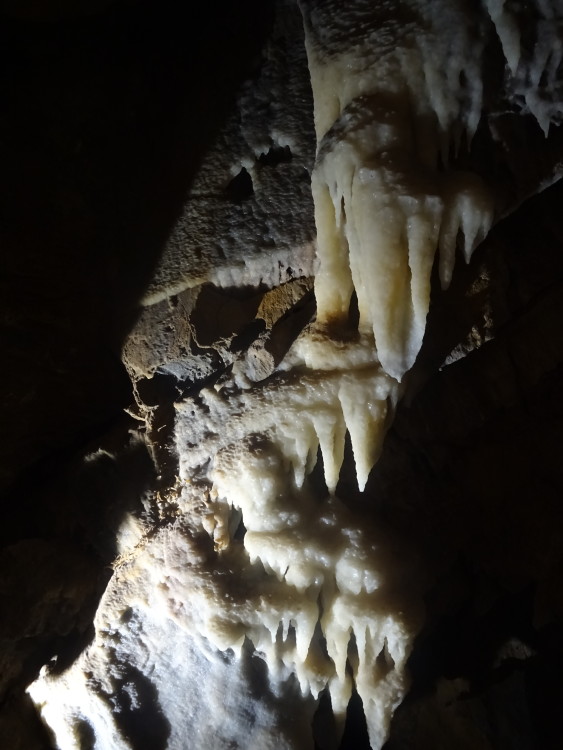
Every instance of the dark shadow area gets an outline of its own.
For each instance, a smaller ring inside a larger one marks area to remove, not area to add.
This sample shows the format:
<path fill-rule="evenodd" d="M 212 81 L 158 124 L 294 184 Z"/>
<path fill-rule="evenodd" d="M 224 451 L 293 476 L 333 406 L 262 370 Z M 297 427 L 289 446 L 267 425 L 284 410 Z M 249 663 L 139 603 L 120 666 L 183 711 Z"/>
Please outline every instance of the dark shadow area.
<path fill-rule="evenodd" d="M 431 750 L 437 741 L 451 747 L 463 740 L 470 719 L 478 723 L 481 740 L 487 747 L 511 750 L 555 750 L 560 744 L 555 705 L 560 705 L 563 690 L 554 675 L 562 668 L 561 627 L 535 629 L 533 622 L 535 588 L 528 586 L 520 591 L 499 596 L 486 611 L 482 611 L 482 580 L 466 568 L 465 575 L 472 592 L 456 612 L 430 626 L 418 637 L 409 665 L 413 681 L 411 691 L 393 718 L 391 737 L 385 748 L 389 750 Z"/>
<path fill-rule="evenodd" d="M 141 671 L 132 666 L 127 666 L 127 672 L 123 676 L 119 691 L 112 697 L 116 702 L 116 709 L 113 714 L 117 725 L 134 750 L 166 750 L 171 728 L 168 721 L 161 711 L 158 701 L 158 690 Z"/>
<path fill-rule="evenodd" d="M 56 750 L 52 735 L 42 723 L 30 698 L 26 693 L 17 696 L 13 696 L 0 706 L 0 741 L 3 747 L 15 750 Z"/>
<path fill-rule="evenodd" d="M 253 72 L 271 17 L 271 4 L 248 0 L 242 3 L 211 2 L 195 9 L 184 3 L 122 0 L 86 17 L 40 22 L 0 17 L 0 91 L 4 108 L 0 123 L 0 244 L 0 341 L 4 365 L 0 374 L 2 400 L 0 493 L 14 483 L 19 472 L 43 457 L 75 444 L 87 432 L 114 418 L 131 399 L 130 386 L 119 357 L 122 340 L 136 318 L 138 304 L 180 209 L 198 164 L 224 118 L 243 78 Z"/>
<path fill-rule="evenodd" d="M 69 477 L 68 517 L 72 521 L 67 530 L 80 548 L 92 550 L 105 566 L 109 566 L 118 556 L 117 536 L 125 514 L 130 513 L 137 518 L 148 511 L 147 493 L 155 486 L 156 481 L 154 465 L 144 442 L 132 440 L 128 443 L 125 435 L 117 455 L 103 449 L 91 453 L 82 461 L 75 466 Z"/>
<path fill-rule="evenodd" d="M 370 750 L 367 726 L 362 700 L 354 688 L 347 710 L 345 726 L 339 750 Z"/>
<path fill-rule="evenodd" d="M 260 155 L 258 159 L 258 163 L 264 165 L 274 167 L 283 163 L 289 163 L 293 157 L 290 147 L 286 145 L 287 146 L 272 146 L 267 152 Z"/>
<path fill-rule="evenodd" d="M 91 725 L 85 720 L 79 720 L 76 724 L 74 730 L 77 738 L 79 750 L 94 750 L 96 742 L 95 741 L 95 734 Z"/>
<path fill-rule="evenodd" d="M 481 583 L 474 572 L 466 571 L 464 576 L 467 582 L 468 596 L 453 613 L 442 618 L 419 637 L 409 663 L 409 669 L 413 679 L 411 698 L 432 689 L 439 676 L 451 680 L 462 677 L 467 680 L 472 690 L 481 691 L 491 680 L 494 670 L 498 667 L 497 658 L 502 645 L 513 638 L 534 649 L 537 645 L 537 635 L 532 625 L 534 589 L 529 587 L 514 594 L 505 594 L 499 597 L 486 612 L 479 613 L 479 600 Z"/>
<path fill-rule="evenodd" d="M 228 184 L 225 189 L 225 195 L 228 200 L 238 203 L 250 198 L 254 193 L 252 177 L 244 166 L 240 171 Z"/>

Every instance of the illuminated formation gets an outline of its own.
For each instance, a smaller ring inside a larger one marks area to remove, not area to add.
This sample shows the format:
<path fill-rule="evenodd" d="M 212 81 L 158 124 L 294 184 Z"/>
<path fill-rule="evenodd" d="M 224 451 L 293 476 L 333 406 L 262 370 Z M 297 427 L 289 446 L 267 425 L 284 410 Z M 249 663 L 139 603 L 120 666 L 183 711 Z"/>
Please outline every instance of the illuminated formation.
<path fill-rule="evenodd" d="M 493 218 L 492 199 L 480 177 L 448 167 L 451 159 L 471 142 L 481 115 L 481 87 L 480 56 L 482 43 L 463 11 L 464 3 L 398 3 L 393 7 L 367 1 L 341 7 L 332 2 L 303 2 L 308 56 L 314 97 L 318 151 L 313 184 L 320 264 L 315 286 L 320 324 L 347 316 L 353 290 L 357 294 L 361 330 L 373 330 L 380 362 L 386 371 L 399 380 L 413 364 L 422 343 L 430 298 L 430 277 L 437 250 L 441 283 L 446 288 L 452 277 L 458 234 L 462 237 L 466 261 L 490 229 Z"/>
<path fill-rule="evenodd" d="M 337 489 L 349 433 L 359 490 L 363 491 L 402 391 L 402 378 L 413 365 L 422 344 L 430 300 L 430 280 L 436 254 L 442 287 L 450 285 L 458 246 L 467 260 L 491 227 L 495 214 L 494 196 L 478 173 L 456 167 L 460 153 L 468 154 L 483 111 L 484 28 L 494 24 L 516 88 L 546 133 L 554 116 L 550 103 L 535 93 L 542 72 L 553 83 L 562 53 L 551 23 L 556 5 L 541 1 L 538 43 L 521 61 L 517 18 L 500 2 L 487 1 L 488 14 L 468 13 L 473 4 L 457 0 L 389 2 L 300 0 L 314 103 L 317 155 L 312 177 L 319 264 L 315 279 L 317 320 L 302 332 L 271 376 L 254 384 L 237 373 L 176 403 L 174 431 L 180 473 L 173 500 L 174 522 L 156 529 L 123 525 L 134 547 L 122 560 L 99 607 L 94 643 L 67 672 L 54 678 L 45 673 L 29 690 L 64 749 L 74 747 L 83 720 L 105 739 L 99 747 L 129 748 L 110 698 L 125 681 L 127 661 L 154 680 L 164 706 L 169 673 L 183 686 L 197 680 L 196 655 L 185 673 L 158 632 L 172 632 L 211 662 L 219 657 L 243 685 L 239 671 L 249 651 L 265 660 L 272 695 L 287 695 L 296 680 L 304 707 L 326 689 L 341 729 L 353 686 L 362 699 L 372 748 L 381 748 L 388 736 L 391 718 L 409 686 L 405 666 L 421 622 L 423 581 L 408 553 L 384 526 L 348 507 Z M 191 748 L 232 745 L 260 750 L 270 747 L 304 748 L 312 739 L 281 729 L 269 712 L 245 693 L 240 699 L 255 718 L 203 728 Z M 170 748 L 182 748 L 182 731 L 199 726 L 201 710 L 187 708 L 181 718 L 170 708 Z M 321 455 L 326 489 L 310 478 Z M 354 325 L 354 292 L 359 324 Z M 192 702 L 218 700 L 196 696 Z M 210 677 L 204 689 L 213 694 Z"/>
<path fill-rule="evenodd" d="M 209 513 L 203 522 L 220 552 L 217 564 L 224 572 L 221 593 L 214 591 L 197 610 L 208 613 L 199 631 L 221 649 L 240 649 L 246 636 L 264 656 L 274 676 L 282 665 L 297 675 L 303 694 L 329 689 L 333 711 L 343 722 L 354 683 L 364 703 L 372 745 L 377 748 L 385 741 L 392 712 L 403 696 L 407 685 L 404 668 L 421 615 L 415 570 L 406 552 L 381 529 L 373 526 L 334 496 L 343 455 L 346 429 L 351 436 L 359 481 L 362 488 L 377 457 L 398 392 L 398 384 L 368 360 L 374 347 L 365 341 L 349 346 L 313 340 L 306 333 L 285 361 L 291 368 L 260 388 L 234 392 L 209 390 L 178 406 L 177 434 L 182 476 L 187 482 L 204 468 L 213 453 L 207 475 L 211 481 Z M 320 445 L 329 496 L 319 496 L 305 478 L 314 468 Z M 246 529 L 241 543 L 231 537 L 239 522 Z M 316 363 L 314 369 L 306 368 L 308 357 Z"/>

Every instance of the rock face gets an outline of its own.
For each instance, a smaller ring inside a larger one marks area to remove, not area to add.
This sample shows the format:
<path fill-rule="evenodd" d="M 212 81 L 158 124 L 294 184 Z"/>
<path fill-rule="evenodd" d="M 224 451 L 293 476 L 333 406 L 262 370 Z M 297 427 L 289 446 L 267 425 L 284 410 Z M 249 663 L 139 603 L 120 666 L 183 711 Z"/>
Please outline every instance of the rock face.
<path fill-rule="evenodd" d="M 112 749 L 287 748 L 555 748 L 561 625 L 561 403 L 563 258 L 559 183 L 524 204 L 559 178 L 563 141 L 560 132 L 563 9 L 554 4 L 444 2 L 347 3 L 281 0 L 263 13 L 264 39 L 251 73 L 240 71 L 236 95 L 225 85 L 211 114 L 212 133 L 193 125 L 190 144 L 179 148 L 182 202 L 165 194 L 154 201 L 143 224 L 163 252 L 142 262 L 138 277 L 123 293 L 142 302 L 133 325 L 130 306 L 107 315 L 125 331 L 120 352 L 132 385 L 129 416 L 51 471 L 44 526 L 18 522 L 3 551 L 4 608 L 0 728 L 9 746 Z M 214 33 L 243 41 L 253 7 L 249 4 L 231 35 L 227 15 Z M 25 687 L 50 735 L 31 722 Z M 111 9 L 97 20 L 121 28 L 121 9 Z M 183 60 L 188 68 L 207 59 L 203 47 Z M 178 107 L 172 130 L 185 126 L 183 105 Z M 138 8 L 149 35 L 153 15 Z M 459 251 L 470 265 L 453 264 Z M 191 89 L 205 101 L 205 85 Z M 7 501 L 23 490 L 16 482 Z M 26 507 L 38 513 L 32 493 Z"/>

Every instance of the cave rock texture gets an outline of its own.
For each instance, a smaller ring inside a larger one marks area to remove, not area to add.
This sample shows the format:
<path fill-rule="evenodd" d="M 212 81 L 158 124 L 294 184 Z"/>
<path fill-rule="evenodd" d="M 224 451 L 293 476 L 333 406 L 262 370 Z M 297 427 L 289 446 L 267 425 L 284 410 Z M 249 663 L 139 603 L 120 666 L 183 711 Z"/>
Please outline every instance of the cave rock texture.
<path fill-rule="evenodd" d="M 3 183 L 5 266 L 3 309 L 6 413 L 0 486 L 6 509 L 18 508 L 3 532 L 1 555 L 0 741 L 3 748 L 76 750 L 381 750 L 550 750 L 559 746 L 563 628 L 562 396 L 563 346 L 563 133 L 563 3 L 559 0 L 349 0 L 248 0 L 235 9 L 211 4 L 199 20 L 170 3 L 93 2 L 80 11 L 61 1 L 45 9 L 7 4 L 3 21 L 11 61 L 4 76 L 13 110 L 0 125 L 13 146 Z"/>

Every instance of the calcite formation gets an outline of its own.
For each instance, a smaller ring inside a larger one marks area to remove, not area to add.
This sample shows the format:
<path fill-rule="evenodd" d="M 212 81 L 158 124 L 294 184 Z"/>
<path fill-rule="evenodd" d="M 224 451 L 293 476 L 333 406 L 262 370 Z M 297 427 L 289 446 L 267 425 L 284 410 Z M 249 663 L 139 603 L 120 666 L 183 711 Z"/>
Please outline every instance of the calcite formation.
<path fill-rule="evenodd" d="M 372 749 L 384 746 L 393 714 L 408 689 L 407 661 L 422 621 L 425 569 L 375 511 L 363 514 L 346 496 L 339 481 L 349 439 L 358 495 L 365 487 L 424 337 L 435 257 L 442 288 L 451 284 L 458 249 L 467 260 L 507 206 L 500 182 L 488 176 L 472 145 L 508 100 L 546 134 L 558 124 L 562 17 L 557 3 L 537 3 L 536 38 L 524 48 L 521 8 L 491 1 L 479 10 L 460 0 L 380 3 L 301 0 L 304 40 L 295 3 L 281 3 L 259 78 L 243 87 L 236 111 L 203 162 L 181 218 L 145 298 L 146 307 L 125 348 L 125 359 L 138 393 L 137 417 L 146 421 L 164 484 L 152 499 L 152 518 L 133 513 L 124 518 L 119 537 L 120 557 L 97 614 L 95 640 L 70 668 L 58 676 L 46 670 L 28 690 L 61 747 L 135 748 L 146 720 L 155 748 L 312 748 L 311 722 L 316 700 L 328 694 L 336 721 L 332 742 L 337 744 L 353 689 L 361 697 Z M 499 43 L 503 65 L 492 93 L 484 88 L 487 54 Z M 165 414 L 145 395 L 159 378 L 174 389 Z M 170 436 L 169 451 L 178 461 L 173 482 L 157 443 L 159 430 Z M 224 305 L 225 314 L 206 313 L 198 318 L 198 299 Z M 253 287 L 247 306 L 233 304 L 233 287 Z M 317 310 L 315 321 L 304 301 L 313 275 Z M 305 84 L 305 46 L 312 88 L 314 117 Z M 183 321 L 182 345 L 169 333 Z M 236 308 L 239 317 L 224 324 L 229 312 Z M 313 158 L 312 122 L 316 131 L 316 153 Z M 316 245 L 311 224 L 313 193 Z M 546 172 L 544 185 L 557 176 Z"/>
<path fill-rule="evenodd" d="M 480 26 L 468 23 L 464 3 L 398 3 L 393 6 L 357 2 L 347 11 L 338 11 L 336 3 L 304 3 L 307 48 L 315 105 L 315 120 L 318 148 L 312 182 L 321 266 L 315 280 L 319 323 L 347 316 L 353 290 L 357 295 L 361 329 L 373 329 L 379 357 L 384 369 L 399 380 L 413 364 L 422 342 L 430 297 L 430 278 L 436 251 L 440 253 L 439 269 L 443 287 L 448 285 L 452 275 L 458 234 L 462 234 L 465 257 L 468 261 L 476 244 L 485 237 L 492 223 L 495 204 L 481 177 L 449 166 L 460 148 L 470 145 L 482 112 Z"/>

